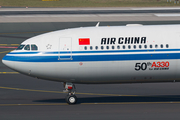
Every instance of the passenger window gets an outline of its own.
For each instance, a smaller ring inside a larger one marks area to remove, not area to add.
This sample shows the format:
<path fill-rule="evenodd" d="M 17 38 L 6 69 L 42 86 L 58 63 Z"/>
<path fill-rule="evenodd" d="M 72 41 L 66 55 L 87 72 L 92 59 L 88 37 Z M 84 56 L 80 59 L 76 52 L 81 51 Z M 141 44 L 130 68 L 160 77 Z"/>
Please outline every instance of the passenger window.
<path fill-rule="evenodd" d="M 95 48 L 97 51 L 98 47 L 98 46 L 96 46 Z"/>
<path fill-rule="evenodd" d="M 38 50 L 38 47 L 36 45 L 32 44 L 31 46 L 31 50 Z"/>
<path fill-rule="evenodd" d="M 152 45 L 150 45 L 150 48 L 152 48 Z"/>
<path fill-rule="evenodd" d="M 102 45 L 101 47 L 102 51 L 104 48 Z"/>
<path fill-rule="evenodd" d="M 163 45 L 161 43 L 161 48 L 163 48 Z"/>
<path fill-rule="evenodd" d="M 22 50 L 23 49 L 25 45 L 21 45 L 15 50 Z"/>
<path fill-rule="evenodd" d="M 134 45 L 134 49 L 136 49 L 136 45 Z"/>
<path fill-rule="evenodd" d="M 85 46 L 84 49 L 87 50 L 87 46 Z"/>
<path fill-rule="evenodd" d="M 120 46 L 117 46 L 117 49 L 120 49 Z"/>
<path fill-rule="evenodd" d="M 125 49 L 125 45 L 123 45 L 123 49 Z"/>
<path fill-rule="evenodd" d="M 128 48 L 131 49 L 131 46 L 129 44 Z"/>
<path fill-rule="evenodd" d="M 109 46 L 106 46 L 106 49 L 109 49 Z"/>
<path fill-rule="evenodd" d="M 24 49 L 25 50 L 30 50 L 30 45 L 26 45 Z"/>
<path fill-rule="evenodd" d="M 158 48 L 158 45 L 156 43 L 155 48 Z"/>
<path fill-rule="evenodd" d="M 94 49 L 92 48 L 94 47 L 90 46 L 90 50 Z"/>
<path fill-rule="evenodd" d="M 114 49 L 114 46 L 112 46 L 112 49 Z"/>
<path fill-rule="evenodd" d="M 142 47 L 140 44 L 139 46 L 140 50 Z"/>
<path fill-rule="evenodd" d="M 147 45 L 144 45 L 144 48 L 147 48 Z"/>
<path fill-rule="evenodd" d="M 166 48 L 169 48 L 169 46 L 170 45 L 166 44 Z"/>

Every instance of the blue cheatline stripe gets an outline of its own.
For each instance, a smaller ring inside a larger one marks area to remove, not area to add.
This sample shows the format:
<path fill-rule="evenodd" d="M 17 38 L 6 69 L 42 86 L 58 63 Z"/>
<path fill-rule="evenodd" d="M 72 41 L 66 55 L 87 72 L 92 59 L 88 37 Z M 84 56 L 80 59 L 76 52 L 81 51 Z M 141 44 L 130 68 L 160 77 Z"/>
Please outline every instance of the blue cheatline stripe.
<path fill-rule="evenodd" d="M 120 61 L 137 60 L 153 60 L 170 59 L 180 59 L 180 53 L 171 53 L 167 54 L 163 53 L 158 53 L 160 54 L 130 54 L 112 55 L 84 55 L 72 56 L 72 60 L 68 59 L 70 60 L 65 59 L 63 60 L 62 58 L 59 60 L 58 61 L 58 56 L 6 56 L 2 59 L 5 60 L 11 61 L 28 62 L 71 62 L 94 61 Z M 62 57 L 64 56 L 60 56 Z"/>
<path fill-rule="evenodd" d="M 143 49 L 141 50 L 109 50 L 95 51 L 72 51 L 72 53 L 76 53 L 76 54 L 81 53 L 110 53 L 125 52 L 162 52 L 166 51 L 170 52 L 175 51 L 180 51 L 180 49 L 145 49 L 147 50 Z M 36 54 L 40 53 L 45 54 L 59 54 L 59 52 L 58 51 L 55 51 L 51 52 L 11 52 L 7 54 Z M 64 52 L 60 52 L 60 54 L 67 54 L 71 53 L 70 51 L 66 51 Z"/>

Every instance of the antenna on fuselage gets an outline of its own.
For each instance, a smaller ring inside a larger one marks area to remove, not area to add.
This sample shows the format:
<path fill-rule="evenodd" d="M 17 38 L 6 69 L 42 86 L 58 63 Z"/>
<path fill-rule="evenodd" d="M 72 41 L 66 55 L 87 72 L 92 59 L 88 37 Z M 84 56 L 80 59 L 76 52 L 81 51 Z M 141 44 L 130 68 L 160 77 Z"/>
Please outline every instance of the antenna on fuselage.
<path fill-rule="evenodd" d="M 98 22 L 95 27 L 99 27 L 100 22 Z"/>

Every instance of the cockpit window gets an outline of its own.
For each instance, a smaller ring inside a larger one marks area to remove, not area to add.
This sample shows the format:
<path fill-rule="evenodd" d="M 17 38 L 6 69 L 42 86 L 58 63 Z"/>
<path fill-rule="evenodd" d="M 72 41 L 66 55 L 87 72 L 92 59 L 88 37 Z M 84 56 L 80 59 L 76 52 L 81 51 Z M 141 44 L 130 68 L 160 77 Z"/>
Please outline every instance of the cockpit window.
<path fill-rule="evenodd" d="M 31 45 L 31 50 L 38 50 L 38 47 L 34 44 Z"/>
<path fill-rule="evenodd" d="M 24 49 L 25 50 L 30 50 L 30 45 L 26 45 Z"/>
<path fill-rule="evenodd" d="M 23 49 L 25 45 L 21 45 L 15 50 L 22 50 Z"/>

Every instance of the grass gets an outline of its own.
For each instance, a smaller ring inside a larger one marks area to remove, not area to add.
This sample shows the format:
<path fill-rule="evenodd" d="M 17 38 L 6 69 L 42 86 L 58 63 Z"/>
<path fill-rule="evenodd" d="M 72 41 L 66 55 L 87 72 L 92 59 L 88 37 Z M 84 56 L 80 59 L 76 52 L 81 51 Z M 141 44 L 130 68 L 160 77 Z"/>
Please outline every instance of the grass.
<path fill-rule="evenodd" d="M 67 0 L 51 1 L 33 0 L 0 0 L 0 6 L 9 7 L 157 7 L 180 6 L 179 4 L 174 4 L 174 0 L 170 3 L 167 3 L 167 0 Z"/>

